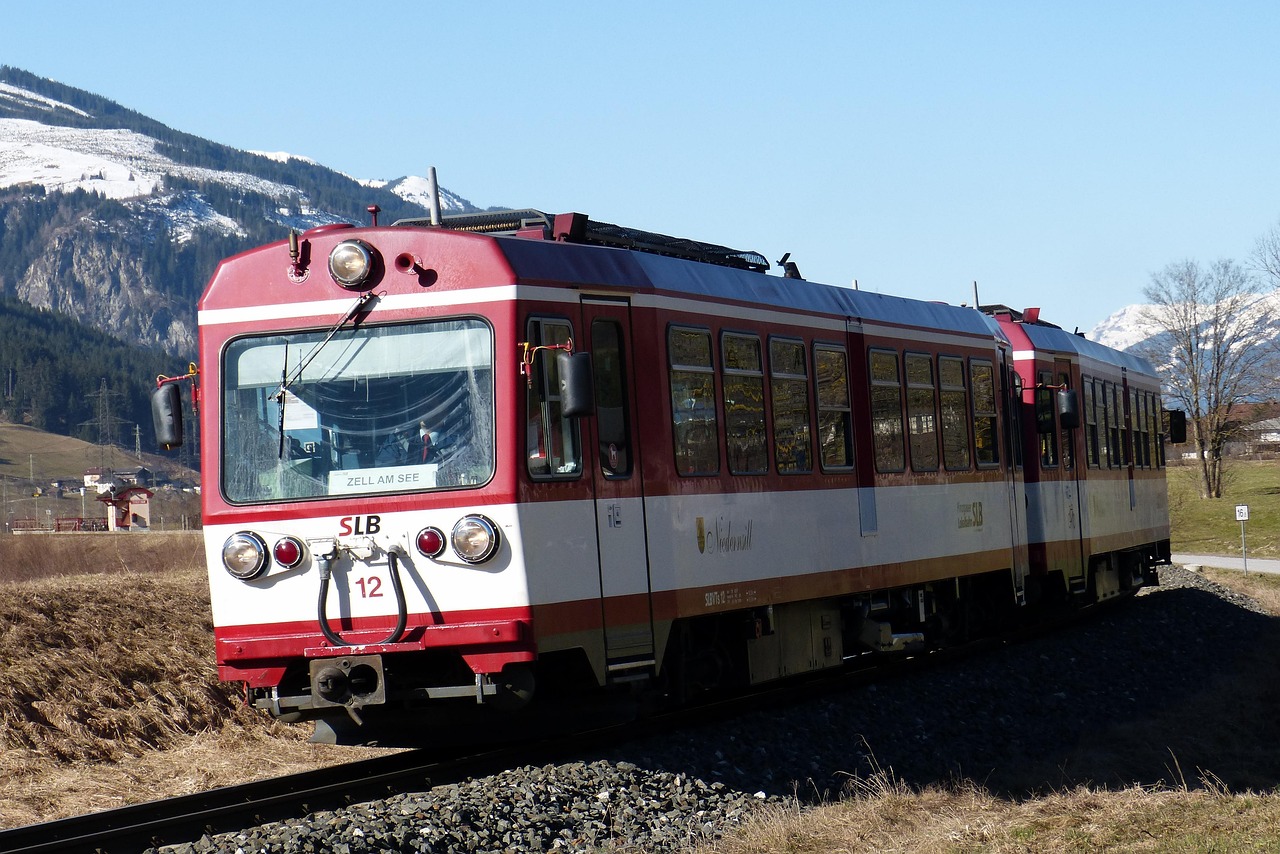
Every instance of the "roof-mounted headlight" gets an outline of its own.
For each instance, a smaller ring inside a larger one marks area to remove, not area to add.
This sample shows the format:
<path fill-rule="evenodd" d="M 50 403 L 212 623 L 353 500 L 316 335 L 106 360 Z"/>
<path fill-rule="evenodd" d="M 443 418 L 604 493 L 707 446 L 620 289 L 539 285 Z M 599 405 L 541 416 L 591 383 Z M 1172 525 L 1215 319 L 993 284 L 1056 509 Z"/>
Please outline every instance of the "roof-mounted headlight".
<path fill-rule="evenodd" d="M 492 521 L 482 515 L 467 515 L 457 522 L 452 531 L 451 541 L 455 552 L 464 562 L 475 564 L 481 563 L 489 559 L 497 552 L 500 542 L 498 530 Z"/>
<path fill-rule="evenodd" d="M 374 272 L 378 258 L 376 251 L 372 247 L 360 240 L 345 240 L 334 247 L 329 256 L 329 270 L 334 280 L 343 287 L 349 289 L 358 289 L 368 281 Z"/>
<path fill-rule="evenodd" d="M 260 536 L 252 532 L 242 531 L 232 535 L 226 540 L 222 549 L 222 560 L 227 571 L 233 576 L 243 581 L 249 581 L 261 575 L 269 567 L 269 556 L 265 542 Z"/>

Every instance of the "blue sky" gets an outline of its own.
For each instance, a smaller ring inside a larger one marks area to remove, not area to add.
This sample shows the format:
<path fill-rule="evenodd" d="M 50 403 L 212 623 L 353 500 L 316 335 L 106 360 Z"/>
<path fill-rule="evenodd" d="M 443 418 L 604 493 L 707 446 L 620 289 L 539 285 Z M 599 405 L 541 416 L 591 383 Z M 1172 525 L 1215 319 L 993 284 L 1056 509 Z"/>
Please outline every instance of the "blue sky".
<path fill-rule="evenodd" d="M 925 299 L 970 303 L 975 279 L 983 302 L 1042 307 L 1045 320 L 1085 331 L 1122 306 L 1139 301 L 1152 273 L 1179 259 L 1247 258 L 1257 238 L 1280 221 L 1280 5 L 1273 2 L 785 2 L 508 3 L 350 2 L 177 4 L 45 1 L 6 8 L 0 62 L 96 92 L 174 127 L 238 147 L 303 154 L 358 178 L 391 178 L 437 168 L 441 184 L 477 204 L 580 211 L 602 220 L 759 251 L 775 262 L 786 251 L 809 279 Z"/>

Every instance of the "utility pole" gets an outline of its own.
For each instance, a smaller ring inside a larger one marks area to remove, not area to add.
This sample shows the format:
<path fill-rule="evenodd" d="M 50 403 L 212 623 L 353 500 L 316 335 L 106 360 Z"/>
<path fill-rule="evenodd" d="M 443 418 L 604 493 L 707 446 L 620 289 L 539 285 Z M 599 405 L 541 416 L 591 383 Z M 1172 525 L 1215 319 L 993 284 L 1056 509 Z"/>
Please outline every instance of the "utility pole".
<path fill-rule="evenodd" d="M 97 398 L 95 418 L 81 422 L 81 426 L 97 425 L 97 443 L 99 447 L 99 471 L 105 469 L 107 447 L 116 443 L 117 430 L 120 424 L 124 423 L 124 419 L 114 417 L 111 413 L 110 398 L 119 394 L 109 390 L 106 378 L 101 377 L 99 391 L 85 396 Z"/>

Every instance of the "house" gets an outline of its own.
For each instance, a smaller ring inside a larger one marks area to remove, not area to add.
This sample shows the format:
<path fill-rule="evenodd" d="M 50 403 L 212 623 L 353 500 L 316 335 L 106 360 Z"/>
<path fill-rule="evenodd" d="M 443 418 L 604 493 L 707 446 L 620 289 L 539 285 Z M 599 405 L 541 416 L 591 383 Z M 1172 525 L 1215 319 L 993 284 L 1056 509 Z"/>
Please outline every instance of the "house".
<path fill-rule="evenodd" d="M 84 475 L 84 485 L 86 489 L 91 489 L 99 495 L 104 494 L 114 486 L 149 486 L 153 478 L 151 470 L 143 466 L 114 470 L 110 468 L 93 467 L 85 470 Z"/>
<path fill-rule="evenodd" d="M 127 486 L 123 487 L 111 487 L 99 495 L 98 500 L 108 505 L 107 526 L 109 531 L 147 531 L 150 527 L 150 500 L 154 493 L 142 486 Z"/>

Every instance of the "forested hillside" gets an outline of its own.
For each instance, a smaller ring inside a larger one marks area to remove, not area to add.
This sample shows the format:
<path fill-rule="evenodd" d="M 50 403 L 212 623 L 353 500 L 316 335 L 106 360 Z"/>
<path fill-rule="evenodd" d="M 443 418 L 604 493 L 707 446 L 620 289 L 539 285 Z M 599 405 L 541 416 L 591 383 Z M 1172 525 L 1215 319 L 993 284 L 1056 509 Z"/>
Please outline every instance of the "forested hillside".
<path fill-rule="evenodd" d="M 185 373 L 187 360 L 132 346 L 56 313 L 35 309 L 9 297 L 0 297 L 0 418 L 97 443 L 100 439 L 132 445 L 135 424 L 141 426 L 145 451 L 155 448 L 149 408 L 149 395 L 158 374 Z M 105 438 L 98 435 L 103 428 L 109 432 Z"/>

